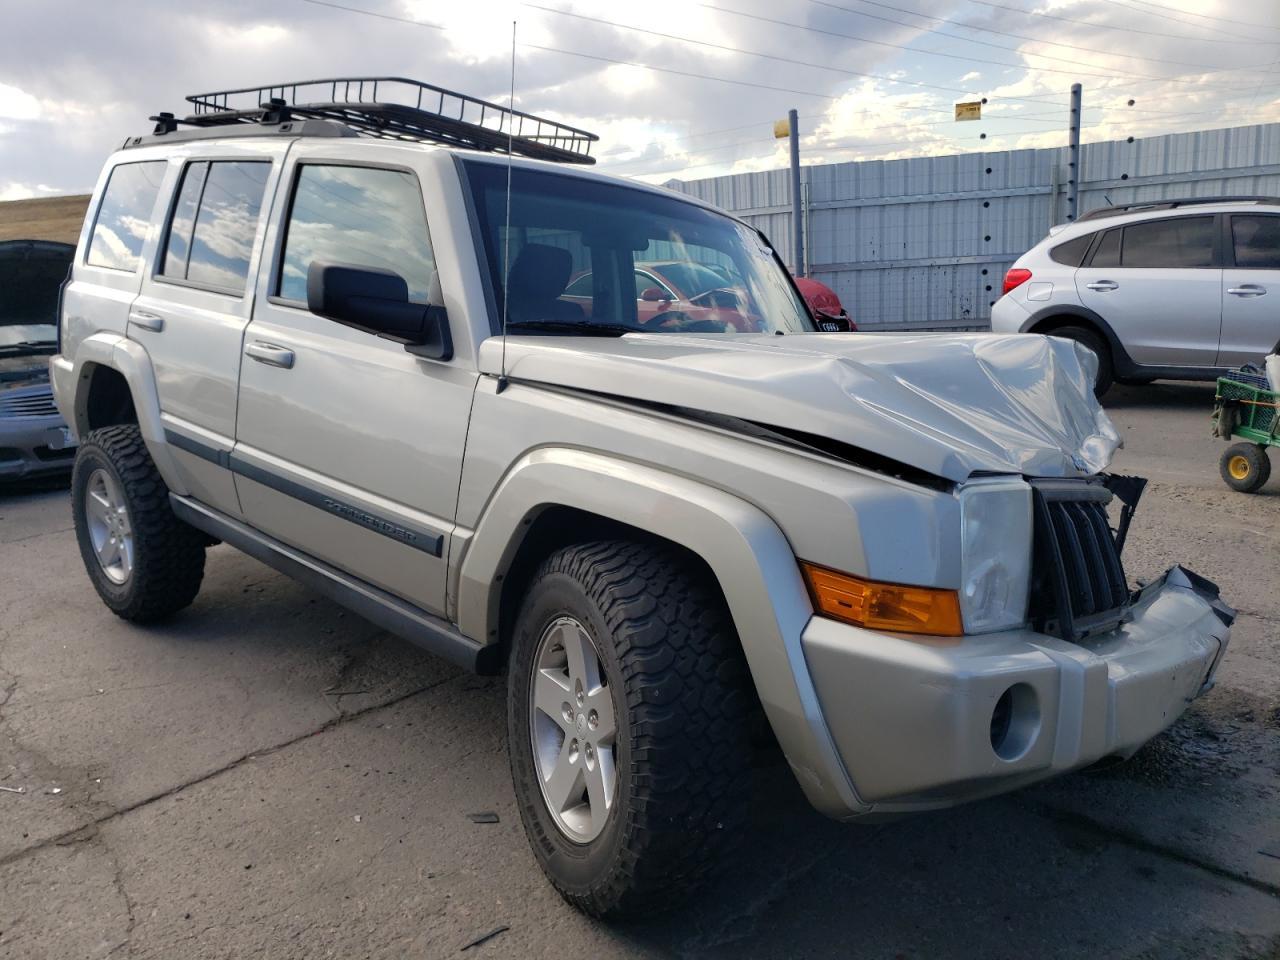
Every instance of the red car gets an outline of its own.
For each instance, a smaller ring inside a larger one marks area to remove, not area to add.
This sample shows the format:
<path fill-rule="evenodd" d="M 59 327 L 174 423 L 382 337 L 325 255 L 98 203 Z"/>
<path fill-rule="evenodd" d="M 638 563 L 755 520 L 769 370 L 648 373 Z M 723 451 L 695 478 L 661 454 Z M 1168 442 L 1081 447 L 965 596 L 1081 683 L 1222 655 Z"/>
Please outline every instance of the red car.
<path fill-rule="evenodd" d="M 841 325 L 840 330 L 857 331 L 856 325 L 843 306 L 835 292 L 825 284 L 809 278 L 793 278 L 813 317 L 820 325 L 825 318 L 841 324 L 847 324 L 847 328 Z"/>
<path fill-rule="evenodd" d="M 713 266 L 690 261 L 647 261 L 635 263 L 634 272 L 637 318 L 640 325 L 658 327 L 709 323 L 731 327 L 738 332 L 753 332 L 763 329 L 759 319 L 743 309 L 746 298 L 745 291 L 733 283 L 729 276 Z M 593 296 L 592 272 L 586 271 L 574 276 L 559 299 L 579 305 L 587 317 L 591 317 Z M 663 314 L 672 314 L 671 322 L 665 322 Z"/>

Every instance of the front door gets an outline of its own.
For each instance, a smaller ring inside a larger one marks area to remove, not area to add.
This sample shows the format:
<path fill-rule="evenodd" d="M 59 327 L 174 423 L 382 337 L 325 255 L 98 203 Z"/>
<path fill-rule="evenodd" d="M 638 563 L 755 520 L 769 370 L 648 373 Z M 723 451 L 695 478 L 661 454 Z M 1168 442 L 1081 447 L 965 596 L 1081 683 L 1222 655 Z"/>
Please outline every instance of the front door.
<path fill-rule="evenodd" d="M 1247 363 L 1258 364 L 1265 355 L 1279 350 L 1280 334 L 1280 215 L 1258 214 L 1234 214 L 1229 216 L 1229 233 L 1226 239 L 1231 253 L 1222 281 L 1223 303 L 1222 337 L 1218 357 L 1218 366 L 1235 368 Z"/>
<path fill-rule="evenodd" d="M 245 335 L 232 470 L 246 519 L 260 530 L 433 613 L 444 614 L 447 548 L 456 507 L 465 434 L 477 373 L 467 365 L 418 358 L 399 344 L 323 318 L 307 310 L 306 282 L 310 264 L 315 261 L 391 270 L 406 280 L 412 301 L 425 304 L 437 277 L 418 171 L 411 166 L 365 166 L 340 162 L 323 143 L 296 146 L 286 170 L 289 201 L 270 244 L 276 252 L 273 265 L 264 265 L 260 282 L 263 293 Z"/>
<path fill-rule="evenodd" d="M 1103 317 L 1136 363 L 1149 366 L 1212 367 L 1216 363 L 1222 315 L 1220 284 L 1223 270 L 1216 266 L 1217 227 L 1213 214 L 1143 221 L 1104 231 L 1088 262 L 1077 271 L 1076 284 L 1081 303 Z"/>

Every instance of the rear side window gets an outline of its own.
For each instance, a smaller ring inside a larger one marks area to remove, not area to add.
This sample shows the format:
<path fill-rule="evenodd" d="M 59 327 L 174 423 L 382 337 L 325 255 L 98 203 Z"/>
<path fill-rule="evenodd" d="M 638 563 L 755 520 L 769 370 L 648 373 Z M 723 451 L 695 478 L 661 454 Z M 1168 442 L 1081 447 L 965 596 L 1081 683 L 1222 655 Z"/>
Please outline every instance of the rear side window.
<path fill-rule="evenodd" d="M 1266 269 L 1280 269 L 1280 216 L 1252 215 L 1232 215 L 1231 220 L 1232 238 L 1234 250 L 1235 266 L 1243 268 Z"/>
<path fill-rule="evenodd" d="M 148 161 L 118 165 L 112 170 L 99 207 L 86 260 L 89 265 L 132 272 L 137 272 L 154 205 L 165 170 L 165 161 Z"/>
<path fill-rule="evenodd" d="M 272 164 L 264 161 L 217 161 L 191 163 L 184 172 L 167 239 L 161 272 L 163 276 L 238 294 L 244 292 L 267 180 Z"/>
<path fill-rule="evenodd" d="M 1212 267 L 1214 262 L 1214 216 L 1197 216 L 1137 223 L 1123 227 L 1121 266 L 1131 268 L 1183 268 Z"/>
<path fill-rule="evenodd" d="M 1079 267 L 1095 235 L 1090 233 L 1051 247 L 1050 256 L 1055 262 L 1073 267 Z"/>
<path fill-rule="evenodd" d="M 1090 262 L 1091 267 L 1101 267 L 1106 268 L 1119 266 L 1120 260 L 1121 230 L 1117 228 L 1104 232 Z"/>
<path fill-rule="evenodd" d="M 313 262 L 390 270 L 406 280 L 410 302 L 426 304 L 435 273 L 434 259 L 420 190 L 414 174 L 396 170 L 333 165 L 306 164 L 300 167 L 289 217 L 278 294 L 283 299 L 305 303 L 308 271 Z"/>

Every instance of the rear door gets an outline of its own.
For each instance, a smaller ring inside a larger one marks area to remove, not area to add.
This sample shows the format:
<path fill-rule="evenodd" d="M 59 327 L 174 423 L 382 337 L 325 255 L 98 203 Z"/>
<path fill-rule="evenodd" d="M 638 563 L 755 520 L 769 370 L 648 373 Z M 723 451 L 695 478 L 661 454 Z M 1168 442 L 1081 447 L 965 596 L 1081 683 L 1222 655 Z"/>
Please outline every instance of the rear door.
<path fill-rule="evenodd" d="M 171 158 L 174 188 L 155 253 L 129 317 L 128 336 L 145 346 L 155 370 L 162 421 L 183 480 L 195 498 L 226 513 L 241 514 L 227 462 L 235 434 L 236 393 L 243 333 L 253 309 L 257 265 L 265 218 L 288 142 L 268 143 L 186 147 Z"/>
<path fill-rule="evenodd" d="M 260 268 L 259 301 L 245 335 L 232 468 L 246 519 L 261 531 L 433 613 L 444 614 L 447 551 L 452 533 L 470 405 L 478 374 L 472 361 L 459 357 L 440 362 L 415 356 L 399 344 L 313 314 L 307 307 L 307 274 L 313 261 L 389 270 L 405 279 L 411 301 L 425 304 L 438 279 L 423 190 L 436 174 L 422 151 L 388 146 L 376 154 L 387 162 L 351 162 L 349 147 L 340 142 L 299 142 L 286 165 L 281 216 L 274 218 L 267 242 L 273 260 Z M 453 321 L 455 345 L 468 335 L 464 316 Z M 433 197 L 434 208 L 443 221 L 443 200 Z"/>
<path fill-rule="evenodd" d="M 1076 272 L 1076 287 L 1081 303 L 1098 314 L 1109 324 L 1135 363 L 1150 366 L 1210 367 L 1216 364 L 1222 317 L 1217 219 L 1211 214 L 1141 221 L 1103 231 L 1088 261 Z"/>
<path fill-rule="evenodd" d="M 1222 280 L 1223 302 L 1222 335 L 1217 364 L 1223 367 L 1237 367 L 1247 363 L 1258 363 L 1263 356 L 1275 351 L 1280 340 L 1280 214 L 1228 214 L 1228 224 L 1224 242 L 1228 249 L 1228 257 Z"/>

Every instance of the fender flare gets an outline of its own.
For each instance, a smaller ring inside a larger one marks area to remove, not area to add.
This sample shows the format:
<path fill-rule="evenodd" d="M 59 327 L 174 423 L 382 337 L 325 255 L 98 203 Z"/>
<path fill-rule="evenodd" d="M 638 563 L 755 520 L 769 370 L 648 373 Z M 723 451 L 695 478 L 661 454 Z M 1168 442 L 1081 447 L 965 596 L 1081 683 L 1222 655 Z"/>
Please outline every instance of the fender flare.
<path fill-rule="evenodd" d="M 1033 329 L 1044 321 L 1061 317 L 1068 317 L 1082 321 L 1097 331 L 1107 342 L 1110 351 L 1114 375 L 1118 377 L 1127 377 L 1136 373 L 1138 366 L 1132 359 L 1109 323 L 1094 311 L 1084 306 L 1072 304 L 1053 304 L 1044 307 L 1029 316 L 1021 325 L 1020 332 L 1040 332 Z"/>
<path fill-rule="evenodd" d="M 55 358 L 52 371 L 57 393 L 61 395 L 67 386 L 74 389 L 68 419 L 78 437 L 84 437 L 89 431 L 88 406 L 89 388 L 95 368 L 100 366 L 111 369 L 123 376 L 129 388 L 142 437 L 155 464 L 170 491 L 181 496 L 188 494 L 165 438 L 154 371 L 149 355 L 141 345 L 115 333 L 99 332 L 84 339 L 76 346 L 74 359 Z"/>
<path fill-rule="evenodd" d="M 704 560 L 715 575 L 727 601 L 756 688 L 779 743 L 812 804 L 836 817 L 870 809 L 856 794 L 825 723 L 799 640 L 814 612 L 790 545 L 774 521 L 756 506 L 716 488 L 644 465 L 571 448 L 548 447 L 529 452 L 509 470 L 488 502 L 460 564 L 458 587 L 458 626 L 463 634 L 496 644 L 501 578 L 517 552 L 523 533 L 542 510 L 557 506 L 571 507 L 623 522 L 686 547 Z"/>

